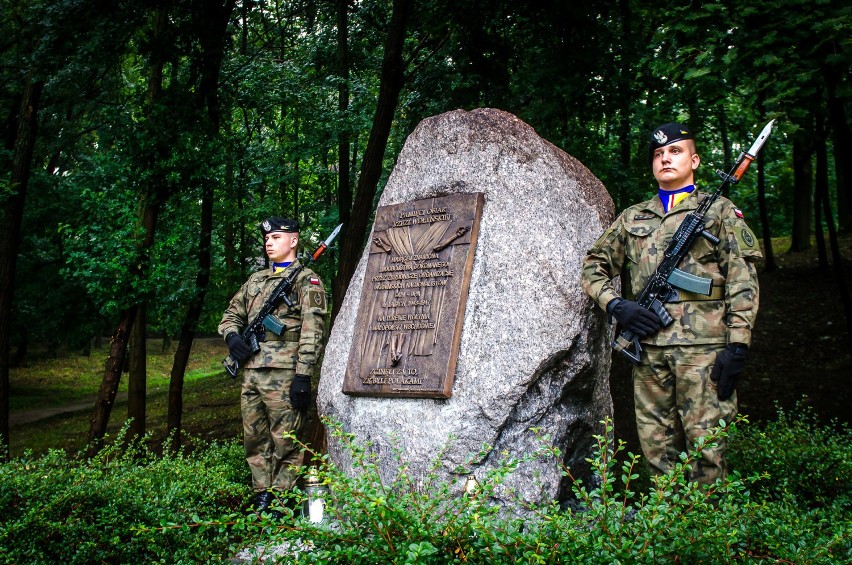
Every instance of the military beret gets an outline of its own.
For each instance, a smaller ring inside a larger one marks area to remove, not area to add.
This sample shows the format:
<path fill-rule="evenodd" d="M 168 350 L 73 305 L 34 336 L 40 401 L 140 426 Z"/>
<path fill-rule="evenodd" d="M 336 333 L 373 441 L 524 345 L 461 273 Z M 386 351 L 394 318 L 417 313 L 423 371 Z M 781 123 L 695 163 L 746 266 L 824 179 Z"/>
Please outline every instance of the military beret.
<path fill-rule="evenodd" d="M 260 229 L 264 238 L 267 234 L 275 232 L 298 233 L 300 228 L 298 222 L 292 219 L 280 217 L 270 217 L 263 221 L 260 226 Z"/>
<path fill-rule="evenodd" d="M 679 141 L 694 139 L 692 133 L 685 125 L 675 122 L 671 122 L 662 125 L 654 129 L 651 135 L 648 150 L 648 159 L 649 167 L 653 162 L 653 156 L 656 149 L 670 144 Z"/>

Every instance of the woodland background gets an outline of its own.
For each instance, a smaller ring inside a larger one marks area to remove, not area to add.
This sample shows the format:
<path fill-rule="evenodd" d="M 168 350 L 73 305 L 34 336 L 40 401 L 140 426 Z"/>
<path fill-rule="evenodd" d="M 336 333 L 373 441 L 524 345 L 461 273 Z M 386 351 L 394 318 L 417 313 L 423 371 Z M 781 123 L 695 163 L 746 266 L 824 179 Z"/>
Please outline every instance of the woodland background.
<path fill-rule="evenodd" d="M 831 308 L 845 315 L 834 328 L 848 352 L 852 312 L 838 239 L 852 229 L 852 83 L 852 4 L 839 0 L 728 1 L 667 6 L 646 1 L 362 0 L 147 0 L 0 0 L 0 222 L 0 443 L 9 439 L 10 368 L 23 363 L 35 343 L 56 351 L 88 352 L 109 337 L 109 353 L 88 436 L 95 449 L 104 435 L 123 369 L 129 370 L 128 410 L 135 434 L 145 433 L 146 334 L 177 341 L 169 385 L 168 429 L 181 432 L 184 376 L 193 339 L 213 332 L 229 297 L 264 260 L 257 225 L 267 215 L 287 215 L 302 222 L 304 247 L 312 247 L 339 222 L 345 223 L 339 242 L 318 267 L 331 293 L 335 313 L 357 264 L 382 187 L 407 134 L 425 117 L 458 108 L 497 107 L 519 116 L 542 136 L 583 162 L 607 186 L 619 210 L 655 191 L 644 154 L 649 130 L 662 121 L 687 121 L 699 139 L 701 186 L 716 186 L 715 168 L 727 170 L 769 119 L 777 118 L 775 131 L 746 178 L 729 192 L 763 242 L 766 273 L 777 270 L 776 254 L 804 251 L 816 244 L 823 280 L 832 280 Z M 791 286 L 789 300 L 809 290 Z M 786 236 L 784 249 L 772 248 L 778 236 Z"/>

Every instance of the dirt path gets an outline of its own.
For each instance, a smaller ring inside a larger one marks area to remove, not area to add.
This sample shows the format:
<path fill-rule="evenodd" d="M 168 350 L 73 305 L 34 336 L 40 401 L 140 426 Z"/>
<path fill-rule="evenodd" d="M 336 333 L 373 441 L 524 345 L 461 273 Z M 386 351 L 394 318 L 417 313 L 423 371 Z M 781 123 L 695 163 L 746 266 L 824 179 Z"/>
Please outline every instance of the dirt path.
<path fill-rule="evenodd" d="M 92 410 L 97 399 L 96 395 L 76 403 L 63 406 L 13 411 L 9 413 L 10 427 L 20 426 L 36 422 L 59 415 L 68 414 L 88 410 Z M 117 393 L 115 403 L 123 402 L 127 400 L 127 391 Z"/>

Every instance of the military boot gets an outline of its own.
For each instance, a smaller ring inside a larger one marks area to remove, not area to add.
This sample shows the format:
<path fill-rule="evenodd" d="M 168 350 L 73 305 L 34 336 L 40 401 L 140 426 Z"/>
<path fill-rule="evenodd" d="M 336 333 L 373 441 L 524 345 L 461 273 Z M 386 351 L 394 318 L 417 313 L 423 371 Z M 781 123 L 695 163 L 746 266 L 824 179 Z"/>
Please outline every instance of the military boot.
<path fill-rule="evenodd" d="M 267 510 L 274 498 L 273 493 L 269 491 L 263 491 L 257 493 L 255 497 L 253 506 L 256 512 L 263 512 Z"/>

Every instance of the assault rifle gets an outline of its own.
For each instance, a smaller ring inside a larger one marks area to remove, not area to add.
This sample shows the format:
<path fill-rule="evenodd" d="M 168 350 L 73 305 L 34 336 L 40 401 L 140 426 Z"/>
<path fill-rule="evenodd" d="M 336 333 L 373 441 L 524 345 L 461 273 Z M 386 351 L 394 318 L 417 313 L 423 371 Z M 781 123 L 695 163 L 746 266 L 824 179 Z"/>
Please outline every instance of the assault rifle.
<path fill-rule="evenodd" d="M 278 335 L 284 328 L 270 315 L 278 306 L 281 301 L 290 309 L 294 306 L 290 296 L 297 278 L 306 265 L 315 261 L 322 255 L 339 233 L 343 224 L 339 224 L 333 231 L 326 240 L 322 242 L 312 254 L 305 260 L 305 264 L 301 264 L 288 275 L 281 280 L 263 305 L 258 313 L 244 329 L 240 336 L 250 348 L 253 355 L 260 351 L 259 342 L 263 340 L 268 329 Z M 222 361 L 227 372 L 232 378 L 236 378 L 240 365 L 239 361 L 235 359 L 230 354 Z"/>
<path fill-rule="evenodd" d="M 717 246 L 720 240 L 705 229 L 705 218 L 708 211 L 721 194 L 724 188 L 739 181 L 755 158 L 771 132 L 775 120 L 771 120 L 764 128 L 749 150 L 740 154 L 729 174 L 717 169 L 717 173 L 722 179 L 722 183 L 714 193 L 704 198 L 697 209 L 687 215 L 675 233 L 655 271 L 637 297 L 636 302 L 644 308 L 653 312 L 660 318 L 663 327 L 667 327 L 675 321 L 662 305 L 676 296 L 676 289 L 711 296 L 711 280 L 687 273 L 677 268 L 688 252 L 693 243 L 700 236 Z M 642 348 L 638 337 L 628 330 L 623 330 L 612 343 L 613 350 L 626 356 L 633 364 L 638 364 L 641 359 Z"/>

